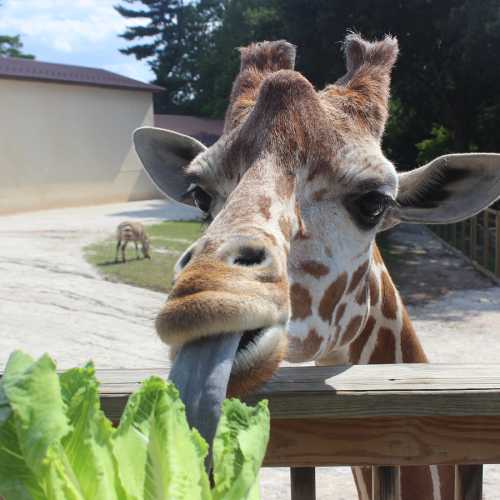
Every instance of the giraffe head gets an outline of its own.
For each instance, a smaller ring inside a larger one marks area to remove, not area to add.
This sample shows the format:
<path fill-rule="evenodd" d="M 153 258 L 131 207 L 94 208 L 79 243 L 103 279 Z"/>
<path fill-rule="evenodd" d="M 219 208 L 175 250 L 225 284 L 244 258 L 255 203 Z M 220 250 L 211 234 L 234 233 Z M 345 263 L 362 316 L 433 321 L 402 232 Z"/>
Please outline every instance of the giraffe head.
<path fill-rule="evenodd" d="M 270 377 L 284 357 L 296 362 L 316 359 L 353 341 L 362 329 L 371 304 L 367 278 L 371 263 L 372 249 L 377 232 L 403 221 L 419 223 L 440 223 L 463 219 L 481 210 L 500 195 L 500 156 L 487 154 L 447 155 L 409 173 L 399 174 L 382 152 L 380 143 L 386 121 L 391 71 L 399 51 L 396 39 L 390 37 L 372 43 L 350 34 L 344 44 L 347 74 L 318 92 L 304 76 L 294 70 L 295 48 L 285 41 L 255 43 L 241 50 L 241 70 L 234 83 L 222 138 L 208 149 L 193 138 L 161 129 L 143 128 L 135 132 L 135 147 L 151 178 L 168 197 L 181 202 L 195 204 L 212 220 L 203 236 L 188 249 L 177 263 L 174 287 L 155 324 L 160 337 L 176 351 L 205 344 L 205 350 L 231 344 L 220 359 L 229 357 L 229 394 L 247 393 Z M 198 352 L 191 360 L 198 371 L 206 353 Z M 194 371 L 193 366 L 183 366 L 185 373 Z"/>

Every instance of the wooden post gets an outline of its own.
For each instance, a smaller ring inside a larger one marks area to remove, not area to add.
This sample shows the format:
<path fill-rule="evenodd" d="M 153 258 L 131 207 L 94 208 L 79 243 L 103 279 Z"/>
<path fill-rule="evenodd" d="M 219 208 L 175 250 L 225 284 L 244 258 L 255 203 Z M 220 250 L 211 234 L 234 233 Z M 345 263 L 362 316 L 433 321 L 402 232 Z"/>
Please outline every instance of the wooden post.
<path fill-rule="evenodd" d="M 291 500 L 316 500 L 315 481 L 315 467 L 290 467 L 291 481 Z"/>
<path fill-rule="evenodd" d="M 495 258 L 495 272 L 496 276 L 500 277 L 500 212 L 496 212 L 496 218 L 495 233 L 496 237 Z"/>
<path fill-rule="evenodd" d="M 475 216 L 471 218 L 470 236 L 470 258 L 475 261 L 477 260 L 477 216 Z"/>
<path fill-rule="evenodd" d="M 372 500 L 401 500 L 400 481 L 400 467 L 390 466 L 372 466 Z"/>
<path fill-rule="evenodd" d="M 482 500 L 483 465 L 455 465 L 455 500 Z"/>
<path fill-rule="evenodd" d="M 489 270 L 489 247 L 490 243 L 489 236 L 489 213 L 486 209 L 483 214 L 483 264 L 485 268 Z"/>

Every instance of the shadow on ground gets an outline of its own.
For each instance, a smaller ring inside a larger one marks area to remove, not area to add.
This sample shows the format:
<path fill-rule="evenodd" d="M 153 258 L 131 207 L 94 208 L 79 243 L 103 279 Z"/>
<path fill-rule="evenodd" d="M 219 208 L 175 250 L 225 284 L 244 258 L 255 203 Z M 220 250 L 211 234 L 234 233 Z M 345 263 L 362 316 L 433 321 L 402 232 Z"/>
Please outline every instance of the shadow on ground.
<path fill-rule="evenodd" d="M 423 304 L 448 294 L 453 291 L 466 290 L 480 290 L 489 288 L 495 285 L 493 281 L 479 273 L 473 266 L 450 251 L 424 227 L 417 225 L 403 224 L 380 234 L 377 241 L 389 271 L 406 304 Z"/>
<path fill-rule="evenodd" d="M 165 200 L 153 200 L 146 206 L 142 205 L 140 208 L 107 214 L 110 217 L 119 217 L 135 219 L 147 219 L 170 220 L 182 219 L 183 220 L 198 220 L 200 217 L 200 212 L 197 210 L 188 206 L 175 203 L 171 203 L 165 204 Z"/>

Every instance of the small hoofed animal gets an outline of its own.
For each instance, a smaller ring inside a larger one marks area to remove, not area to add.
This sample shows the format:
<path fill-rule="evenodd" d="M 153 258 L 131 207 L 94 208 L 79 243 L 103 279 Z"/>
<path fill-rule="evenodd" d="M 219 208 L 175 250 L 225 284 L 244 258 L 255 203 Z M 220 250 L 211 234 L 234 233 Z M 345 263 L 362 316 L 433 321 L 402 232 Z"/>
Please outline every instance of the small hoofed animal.
<path fill-rule="evenodd" d="M 115 262 L 118 262 L 118 256 L 121 247 L 122 262 L 126 262 L 126 246 L 131 241 L 135 242 L 136 258 L 139 259 L 138 246 L 138 242 L 141 242 L 142 251 L 144 258 L 151 259 L 149 251 L 150 246 L 148 237 L 145 231 L 143 224 L 139 222 L 134 222 L 126 221 L 119 224 L 117 228 L 117 242 L 115 258 Z"/>

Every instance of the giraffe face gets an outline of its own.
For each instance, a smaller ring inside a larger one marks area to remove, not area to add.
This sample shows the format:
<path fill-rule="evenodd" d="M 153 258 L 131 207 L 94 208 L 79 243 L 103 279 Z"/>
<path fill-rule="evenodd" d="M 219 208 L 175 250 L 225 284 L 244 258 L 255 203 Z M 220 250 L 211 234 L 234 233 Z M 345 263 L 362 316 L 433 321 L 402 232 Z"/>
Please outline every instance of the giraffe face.
<path fill-rule="evenodd" d="M 349 342 L 363 326 L 368 309 L 366 279 L 373 240 L 383 221 L 384 210 L 395 200 L 398 180 L 394 167 L 382 154 L 377 141 L 368 134 L 353 136 L 351 141 L 329 128 L 329 113 L 318 95 L 300 75 L 290 72 L 283 76 L 295 95 L 293 108 L 288 101 L 278 108 L 274 88 L 260 90 L 271 94 L 278 121 L 268 119 L 269 100 L 262 108 L 267 112 L 260 114 L 257 106 L 248 119 L 213 146 L 199 154 L 185 169 L 194 201 L 212 220 L 204 235 L 187 250 L 177 263 L 174 287 L 156 322 L 157 330 L 164 341 L 175 347 L 203 337 L 238 332 L 242 335 L 234 362 L 229 392 L 237 394 L 251 390 L 268 378 L 286 356 L 293 361 L 316 359 L 327 349 Z M 297 129 L 307 123 L 307 136 L 297 141 Z M 283 121 L 291 130 L 277 128 Z M 251 131 L 257 129 L 260 135 L 252 138 Z M 268 141 L 259 142 L 261 136 L 267 137 Z M 280 79 L 272 84 L 284 85 Z"/>
<path fill-rule="evenodd" d="M 369 265 L 370 248 L 387 208 L 394 200 L 397 188 L 397 177 L 393 166 L 382 155 L 379 144 L 387 112 L 389 73 L 398 51 L 393 38 L 373 44 L 351 36 L 346 46 L 349 79 L 357 82 L 357 91 L 340 82 L 318 93 L 306 78 L 293 70 L 294 48 L 286 42 L 266 42 L 243 49 L 241 71 L 234 84 L 223 137 L 207 150 L 194 140 L 170 133 L 164 138 L 156 131 L 156 139 L 146 147 L 137 147 L 144 164 L 148 164 L 148 155 L 154 150 L 159 164 L 178 162 L 178 167 L 164 191 L 178 200 L 182 190 L 192 194 L 193 200 L 212 220 L 204 235 L 187 250 L 177 263 L 174 287 L 156 322 L 157 331 L 174 352 L 202 338 L 238 336 L 240 340 L 235 354 L 228 391 L 235 394 L 248 392 L 267 380 L 287 354 L 287 337 L 290 332 L 289 359 L 315 359 L 333 341 L 339 345 L 355 335 L 363 323 L 368 305 L 360 297 L 357 287 Z M 345 336 L 339 335 L 338 321 L 333 324 L 341 309 L 346 317 L 356 318 Z M 352 293 L 357 293 L 357 302 L 345 300 Z M 148 168 L 155 181 L 155 168 Z"/>
<path fill-rule="evenodd" d="M 226 393 L 241 395 L 254 389 L 271 376 L 283 358 L 295 361 L 318 359 L 351 343 L 363 329 L 370 306 L 370 273 L 372 249 L 376 232 L 403 220 L 411 222 L 444 222 L 467 218 L 500 196 L 499 155 L 447 155 L 408 174 L 399 175 L 381 152 L 380 141 L 387 115 L 390 72 L 397 55 L 397 42 L 391 38 L 371 44 L 352 34 L 345 43 L 347 75 L 318 93 L 304 77 L 293 70 L 295 49 L 286 42 L 265 42 L 242 49 L 241 71 L 235 81 L 221 139 L 208 149 L 192 138 L 159 129 L 139 129 L 134 136 L 136 149 L 152 179 L 170 199 L 196 204 L 212 220 L 203 236 L 184 253 L 177 263 L 174 286 L 155 323 L 159 336 L 170 345 L 176 360 L 172 372 L 188 410 L 195 412 L 191 424 L 204 426 L 210 420 L 205 436 L 210 439 L 214 432 L 218 408 Z"/>

